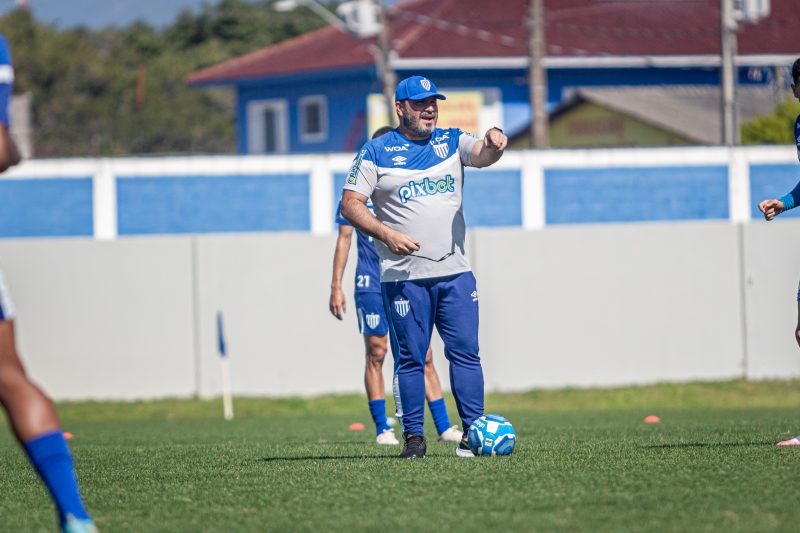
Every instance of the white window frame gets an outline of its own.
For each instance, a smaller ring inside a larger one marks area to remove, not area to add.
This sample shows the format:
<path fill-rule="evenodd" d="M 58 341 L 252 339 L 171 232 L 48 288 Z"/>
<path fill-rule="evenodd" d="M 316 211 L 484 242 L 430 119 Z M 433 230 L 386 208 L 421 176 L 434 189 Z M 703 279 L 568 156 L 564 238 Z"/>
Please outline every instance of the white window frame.
<path fill-rule="evenodd" d="M 288 152 L 289 127 L 288 114 L 288 105 L 286 99 L 271 99 L 267 100 L 255 100 L 247 103 L 247 117 L 248 121 L 247 136 L 248 153 L 255 154 L 275 153 L 280 154 Z M 277 129 L 276 148 L 275 152 L 266 152 L 266 146 L 264 112 L 269 109 L 277 114 Z"/>
<path fill-rule="evenodd" d="M 298 99 L 298 121 L 299 125 L 301 142 L 307 143 L 322 142 L 328 140 L 328 98 L 324 95 L 312 95 L 302 97 Z M 319 132 L 311 133 L 304 131 L 306 120 L 306 111 L 308 106 L 314 104 L 318 105 L 320 110 L 320 123 L 321 129 Z"/>

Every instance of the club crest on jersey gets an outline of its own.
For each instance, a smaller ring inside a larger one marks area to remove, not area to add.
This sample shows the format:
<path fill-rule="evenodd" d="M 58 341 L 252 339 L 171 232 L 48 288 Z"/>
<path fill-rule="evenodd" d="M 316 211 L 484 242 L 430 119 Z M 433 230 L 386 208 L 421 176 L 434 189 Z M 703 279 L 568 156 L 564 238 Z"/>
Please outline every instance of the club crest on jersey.
<path fill-rule="evenodd" d="M 431 144 L 432 147 L 436 155 L 444 160 L 448 156 L 449 152 L 449 144 Z"/>
<path fill-rule="evenodd" d="M 380 323 L 380 315 L 375 313 L 370 313 L 365 316 L 366 323 L 371 330 L 377 328 Z"/>
<path fill-rule="evenodd" d="M 407 158 L 398 155 L 391 159 L 393 161 L 395 166 L 401 166 L 406 164 Z"/>
<path fill-rule="evenodd" d="M 431 87 L 431 82 L 427 79 L 423 78 L 420 82 L 421 86 L 427 91 L 430 91 Z"/>
<path fill-rule="evenodd" d="M 406 316 L 410 310 L 410 304 L 408 300 L 403 299 L 399 299 L 394 301 L 394 306 L 397 313 L 401 318 Z"/>
<path fill-rule="evenodd" d="M 439 180 L 434 181 L 427 177 L 420 182 L 411 181 L 406 185 L 399 188 L 398 193 L 401 203 L 406 204 L 410 199 L 425 196 L 454 192 L 454 180 L 450 174 Z"/>
<path fill-rule="evenodd" d="M 473 302 L 478 302 L 478 295 L 477 291 L 473 291 L 471 294 L 471 295 Z"/>

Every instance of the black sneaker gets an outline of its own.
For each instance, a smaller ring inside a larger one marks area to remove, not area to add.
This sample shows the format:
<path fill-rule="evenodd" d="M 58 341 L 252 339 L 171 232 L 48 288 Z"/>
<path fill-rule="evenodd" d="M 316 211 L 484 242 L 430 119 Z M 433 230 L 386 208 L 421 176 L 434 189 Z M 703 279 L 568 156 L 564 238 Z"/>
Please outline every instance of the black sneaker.
<path fill-rule="evenodd" d="M 464 458 L 471 458 L 476 456 L 474 454 L 468 445 L 468 437 L 469 429 L 465 429 L 463 433 L 462 438 L 458 445 L 456 449 L 456 456 Z"/>
<path fill-rule="evenodd" d="M 404 447 L 399 457 L 408 459 L 415 458 L 424 458 L 426 454 L 426 441 L 424 436 L 420 435 L 416 435 L 406 434 L 405 437 Z"/>

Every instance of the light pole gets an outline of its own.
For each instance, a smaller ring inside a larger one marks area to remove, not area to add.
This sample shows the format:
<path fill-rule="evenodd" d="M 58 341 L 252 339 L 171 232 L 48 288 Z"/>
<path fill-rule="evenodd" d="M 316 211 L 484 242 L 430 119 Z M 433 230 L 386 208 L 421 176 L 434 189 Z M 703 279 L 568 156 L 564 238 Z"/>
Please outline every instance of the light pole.
<path fill-rule="evenodd" d="M 735 60 L 737 44 L 736 33 L 737 25 L 733 11 L 733 0 L 721 0 L 720 14 L 721 54 L 721 91 L 722 97 L 721 101 L 722 121 L 722 145 L 732 146 L 738 142 L 736 114 L 736 97 Z"/>
<path fill-rule="evenodd" d="M 295 9 L 300 5 L 308 8 L 331 25 L 344 32 L 360 39 L 367 39 L 376 35 L 377 44 L 367 43 L 368 50 L 374 59 L 378 77 L 381 82 L 383 95 L 386 102 L 387 118 L 391 126 L 396 126 L 397 122 L 394 106 L 394 89 L 396 85 L 396 75 L 390 64 L 391 54 L 390 30 L 384 7 L 381 0 L 355 0 L 341 4 L 338 11 L 348 14 L 346 21 L 332 13 L 316 0 L 279 0 L 273 4 L 273 9 L 280 12 L 286 12 Z"/>
<path fill-rule="evenodd" d="M 721 83 L 722 143 L 727 146 L 732 146 L 739 143 L 739 133 L 737 121 L 736 88 L 736 81 L 737 71 L 735 61 L 737 50 L 737 42 L 736 33 L 740 22 L 755 22 L 762 18 L 769 16 L 771 8 L 771 0 L 720 0 L 721 71 Z"/>
<path fill-rule="evenodd" d="M 543 62 L 545 51 L 545 13 L 544 0 L 529 0 L 529 96 L 532 112 L 532 122 L 530 143 L 532 148 L 547 148 L 549 144 L 549 130 L 548 117 L 546 109 L 547 96 L 547 74 Z"/>

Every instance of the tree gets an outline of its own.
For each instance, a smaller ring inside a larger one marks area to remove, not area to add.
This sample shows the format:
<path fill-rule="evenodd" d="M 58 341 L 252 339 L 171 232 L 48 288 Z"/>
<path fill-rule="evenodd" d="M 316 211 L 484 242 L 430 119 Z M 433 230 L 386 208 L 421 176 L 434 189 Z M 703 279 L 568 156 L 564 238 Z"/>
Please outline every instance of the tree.
<path fill-rule="evenodd" d="M 800 113 L 800 104 L 792 98 L 788 98 L 776 106 L 771 114 L 758 116 L 743 124 L 741 130 L 742 144 L 794 144 L 794 127 L 796 118 Z"/>
<path fill-rule="evenodd" d="M 173 24 L 159 31 L 140 21 L 120 29 L 111 28 L 95 31 L 82 28 L 62 30 L 37 22 L 28 10 L 13 10 L 0 19 L 0 31 L 8 40 L 16 70 L 15 92 L 32 92 L 35 153 L 41 157 L 127 155 L 137 153 L 210 152 L 233 152 L 235 148 L 233 111 L 234 97 L 230 89 L 191 89 L 184 84 L 184 76 L 195 70 L 321 27 L 324 22 L 304 10 L 288 13 L 276 13 L 270 9 L 270 1 L 221 0 L 196 12 L 183 11 Z"/>

